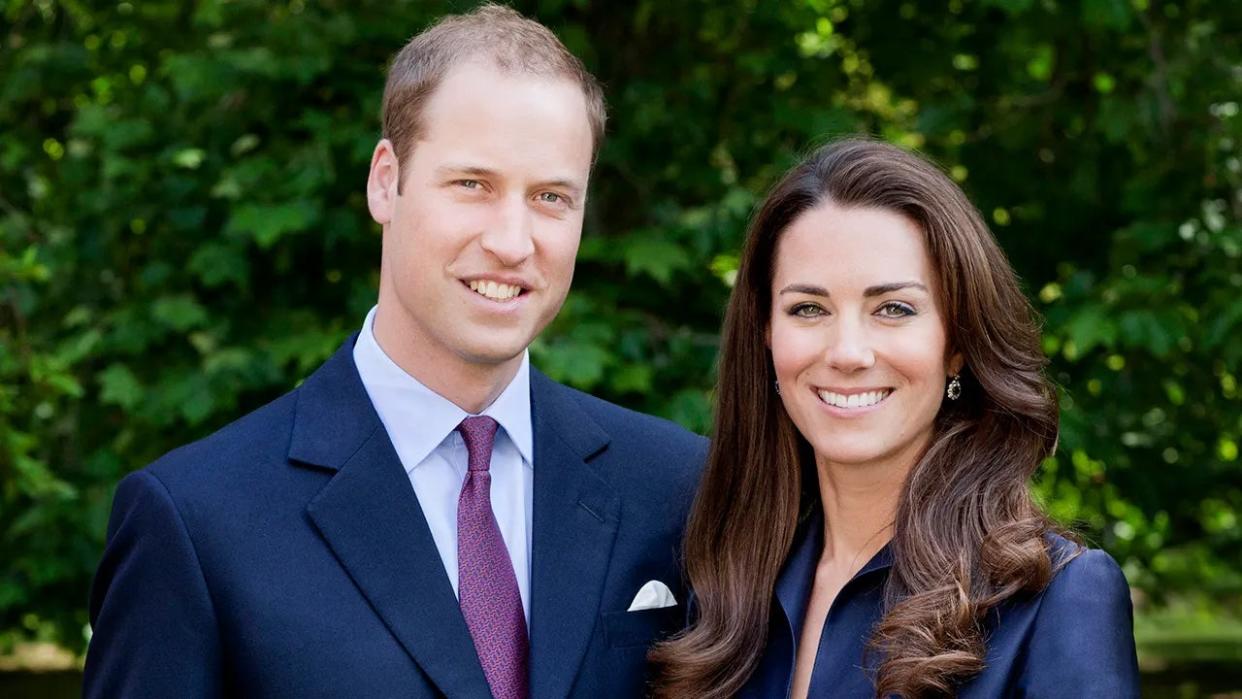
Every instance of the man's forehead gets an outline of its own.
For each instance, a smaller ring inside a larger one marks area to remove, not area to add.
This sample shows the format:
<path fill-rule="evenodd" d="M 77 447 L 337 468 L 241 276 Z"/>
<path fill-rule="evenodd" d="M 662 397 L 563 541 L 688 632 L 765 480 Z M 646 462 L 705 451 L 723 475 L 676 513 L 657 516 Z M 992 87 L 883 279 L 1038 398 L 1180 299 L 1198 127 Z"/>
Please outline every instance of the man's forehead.
<path fill-rule="evenodd" d="M 523 62 L 519 56 L 509 56 L 492 52 L 481 52 L 458 58 L 444 68 L 440 82 L 447 80 L 455 73 L 473 72 L 486 74 L 497 77 L 544 79 L 556 80 L 560 79 L 569 80 L 568 76 L 563 76 L 551 70 L 542 69 L 539 66 Z"/>
<path fill-rule="evenodd" d="M 583 94 L 576 84 L 564 79 L 533 76 L 519 72 L 504 72 L 482 65 L 464 65 L 448 74 L 428 101 L 422 115 L 413 150 L 415 157 L 421 150 L 431 158 L 425 164 L 437 169 L 449 167 L 464 171 L 471 169 L 521 174 L 551 180 L 572 180 L 584 187 L 593 154 L 593 139 Z"/>
<path fill-rule="evenodd" d="M 580 85 L 569 76 L 549 71 L 533 70 L 517 66 L 506 66 L 486 57 L 474 57 L 458 61 L 447 68 L 426 100 L 430 107 L 443 93 L 458 93 L 468 91 L 476 91 L 488 94 L 495 90 L 505 88 L 514 89 L 522 86 L 552 88 L 565 93 L 566 98 L 581 100 L 585 118 L 586 96 Z"/>

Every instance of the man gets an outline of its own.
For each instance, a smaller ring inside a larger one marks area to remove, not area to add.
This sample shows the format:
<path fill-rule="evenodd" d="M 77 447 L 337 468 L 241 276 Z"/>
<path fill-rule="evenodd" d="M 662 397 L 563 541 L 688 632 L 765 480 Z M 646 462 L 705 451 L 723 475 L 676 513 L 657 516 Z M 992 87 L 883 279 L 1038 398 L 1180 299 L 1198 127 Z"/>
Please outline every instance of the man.
<path fill-rule="evenodd" d="M 527 346 L 557 313 L 568 291 L 581 232 L 589 172 L 603 129 L 603 106 L 597 83 L 548 30 L 504 7 L 486 6 L 467 15 L 448 18 L 413 39 L 393 61 L 383 100 L 384 137 L 374 150 L 367 187 L 369 209 L 384 231 L 379 300 L 358 334 L 298 389 L 199 442 L 174 451 L 121 482 L 116 495 L 107 548 L 91 592 L 93 634 L 86 665 L 87 696 L 609 697 L 641 694 L 646 647 L 685 618 L 676 555 L 684 517 L 705 448 L 704 440 L 661 420 L 636 414 L 558 385 L 528 366 Z"/>

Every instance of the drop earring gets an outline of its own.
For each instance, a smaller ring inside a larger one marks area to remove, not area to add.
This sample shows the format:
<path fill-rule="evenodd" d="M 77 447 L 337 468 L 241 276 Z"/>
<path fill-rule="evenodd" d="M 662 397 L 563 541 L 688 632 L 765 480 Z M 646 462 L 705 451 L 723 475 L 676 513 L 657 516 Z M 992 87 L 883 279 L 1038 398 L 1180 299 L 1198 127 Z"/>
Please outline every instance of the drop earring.
<path fill-rule="evenodd" d="M 960 398 L 962 390 L 962 387 L 960 379 L 960 374 L 954 374 L 951 378 L 946 390 L 946 397 L 950 400 L 956 400 Z"/>

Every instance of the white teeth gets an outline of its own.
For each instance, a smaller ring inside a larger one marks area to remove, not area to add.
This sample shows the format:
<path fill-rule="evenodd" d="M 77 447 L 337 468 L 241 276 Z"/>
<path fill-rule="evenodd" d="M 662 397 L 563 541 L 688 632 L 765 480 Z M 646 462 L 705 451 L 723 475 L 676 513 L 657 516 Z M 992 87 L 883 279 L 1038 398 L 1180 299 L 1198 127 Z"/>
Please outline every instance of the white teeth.
<path fill-rule="evenodd" d="M 521 287 L 507 284 L 499 284 L 493 281 L 473 280 L 469 282 L 469 287 L 474 291 L 488 298 L 501 301 L 510 299 L 518 295 L 521 291 Z"/>
<path fill-rule="evenodd" d="M 829 391 L 819 391 L 819 397 L 826 403 L 833 406 L 846 409 L 870 407 L 884 400 L 891 392 L 891 388 L 879 391 L 874 391 L 848 395 L 839 394 Z"/>

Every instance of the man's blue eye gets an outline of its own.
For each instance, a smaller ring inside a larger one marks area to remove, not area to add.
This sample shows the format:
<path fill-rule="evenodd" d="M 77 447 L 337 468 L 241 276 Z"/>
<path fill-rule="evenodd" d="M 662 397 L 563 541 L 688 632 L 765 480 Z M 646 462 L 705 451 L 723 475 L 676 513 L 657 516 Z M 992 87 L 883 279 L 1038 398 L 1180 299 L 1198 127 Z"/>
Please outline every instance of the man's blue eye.
<path fill-rule="evenodd" d="M 562 196 L 558 194 L 550 192 L 545 192 L 540 194 L 540 199 L 546 203 L 558 203 L 564 200 Z"/>

